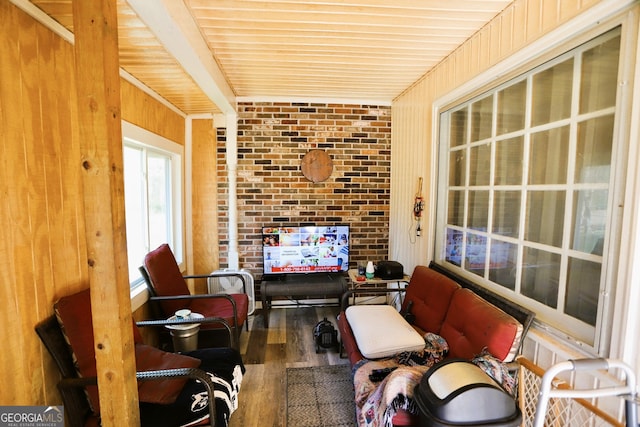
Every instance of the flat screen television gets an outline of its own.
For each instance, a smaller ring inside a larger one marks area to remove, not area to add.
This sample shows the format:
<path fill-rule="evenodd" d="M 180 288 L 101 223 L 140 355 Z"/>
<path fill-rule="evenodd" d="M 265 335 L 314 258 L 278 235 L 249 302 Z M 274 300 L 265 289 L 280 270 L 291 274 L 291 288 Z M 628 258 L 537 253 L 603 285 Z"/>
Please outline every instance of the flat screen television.
<path fill-rule="evenodd" d="M 334 273 L 347 272 L 349 267 L 349 225 L 337 225 L 319 226 L 313 225 L 311 226 L 296 226 L 262 227 L 262 239 L 264 267 L 263 271 L 265 276 L 278 275 L 319 273 Z"/>

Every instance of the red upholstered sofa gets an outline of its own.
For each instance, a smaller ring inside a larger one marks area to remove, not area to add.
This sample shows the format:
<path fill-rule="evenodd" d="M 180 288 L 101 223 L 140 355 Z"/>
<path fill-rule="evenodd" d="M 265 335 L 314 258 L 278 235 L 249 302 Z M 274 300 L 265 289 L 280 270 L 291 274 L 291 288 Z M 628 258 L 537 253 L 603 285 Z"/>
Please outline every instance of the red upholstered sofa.
<path fill-rule="evenodd" d="M 524 336 L 533 319 L 533 313 L 490 293 L 480 296 L 477 289 L 469 289 L 470 283 L 456 276 L 445 274 L 444 270 L 432 263 L 430 267 L 424 266 L 416 267 L 411 277 L 403 302 L 401 312 L 412 302 L 411 312 L 416 317 L 412 327 L 422 335 L 430 331 L 445 339 L 449 349 L 446 358 L 461 358 L 470 360 L 487 350 L 496 359 L 505 362 L 512 361 L 518 353 Z M 357 370 L 368 361 L 363 355 L 359 348 L 348 318 L 348 307 L 353 291 L 343 296 L 343 307 L 338 319 L 338 327 L 343 351 L 354 368 L 354 378 L 357 401 L 360 388 L 366 387 L 358 383 L 359 378 Z M 398 426 L 413 425 L 418 420 L 400 409 L 393 419 L 393 423 Z M 373 360 L 372 366 L 379 368 L 386 366 L 384 361 Z"/>

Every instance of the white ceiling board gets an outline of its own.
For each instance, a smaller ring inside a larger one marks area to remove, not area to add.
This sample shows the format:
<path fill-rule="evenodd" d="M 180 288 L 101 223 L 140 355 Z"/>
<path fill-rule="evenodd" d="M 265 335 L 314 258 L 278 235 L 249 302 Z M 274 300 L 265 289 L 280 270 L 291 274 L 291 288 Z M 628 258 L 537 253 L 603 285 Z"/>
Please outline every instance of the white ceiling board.
<path fill-rule="evenodd" d="M 123 68 L 186 114 L 228 113 L 234 110 L 236 99 L 340 99 L 356 103 L 373 100 L 389 103 L 463 43 L 512 2 L 508 0 L 176 0 L 117 0 L 119 25 L 120 63 Z M 30 0 L 72 32 L 71 0 Z"/>

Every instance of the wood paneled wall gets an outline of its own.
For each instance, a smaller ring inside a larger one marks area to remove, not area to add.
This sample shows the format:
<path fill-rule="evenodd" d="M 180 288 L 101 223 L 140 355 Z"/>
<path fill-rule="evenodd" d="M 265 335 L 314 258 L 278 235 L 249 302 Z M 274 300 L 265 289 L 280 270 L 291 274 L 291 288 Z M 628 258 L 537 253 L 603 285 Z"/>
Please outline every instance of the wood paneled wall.
<path fill-rule="evenodd" d="M 6 2 L 0 2 L 0 110 L 1 116 L 0 137 L 2 141 L 0 180 L 2 187 L 0 218 L 2 225 L 0 272 L 2 276 L 0 322 L 0 340 L 5 344 L 1 365 L 3 385 L 0 389 L 0 404 L 56 403 L 55 376 L 52 362 L 41 346 L 33 328 L 36 322 L 52 312 L 52 302 L 60 296 L 87 287 L 86 253 L 77 131 L 73 118 L 76 110 L 73 49 L 70 45 Z"/>
<path fill-rule="evenodd" d="M 193 271 L 197 274 L 202 274 L 213 271 L 219 268 L 218 212 L 217 172 L 217 149 L 216 130 L 213 124 L 213 120 L 203 120 L 192 120 L 192 205 L 193 243 Z M 200 280 L 194 282 L 196 292 L 204 292 L 206 285 L 205 281 Z"/>
<path fill-rule="evenodd" d="M 427 254 L 433 242 L 427 231 L 435 210 L 431 202 L 430 182 L 433 169 L 427 166 L 433 164 L 430 151 L 426 143 L 430 136 L 427 132 L 430 127 L 431 118 L 430 110 L 425 102 L 427 87 L 423 81 L 416 84 L 411 91 L 395 102 L 392 109 L 391 197 L 390 226 L 389 241 L 389 259 L 397 260 L 403 264 L 405 272 L 410 274 L 417 265 L 427 263 Z M 423 181 L 421 194 L 424 202 L 424 208 L 420 221 L 421 232 L 419 237 L 417 232 L 418 222 L 412 213 L 420 177 Z"/>
<path fill-rule="evenodd" d="M 121 80 L 121 87 L 122 115 L 123 119 L 127 121 L 151 132 L 162 136 L 181 145 L 185 146 L 185 119 L 157 101 L 152 97 L 142 91 L 126 80 Z"/>
<path fill-rule="evenodd" d="M 75 77 L 73 47 L 8 2 L 0 1 L 0 142 L 0 220 L 3 226 L 0 241 L 0 300 L 2 304 L 0 311 L 0 341 L 4 344 L 0 367 L 3 384 L 0 388 L 0 405 L 47 405 L 61 403 L 55 387 L 58 377 L 52 361 L 34 332 L 35 324 L 52 313 L 52 304 L 60 297 L 89 287 L 88 277 L 80 167 L 80 153 L 76 115 Z M 122 98 L 123 119 L 160 134 L 179 143 L 184 144 L 184 119 L 139 90 L 123 81 Z"/>

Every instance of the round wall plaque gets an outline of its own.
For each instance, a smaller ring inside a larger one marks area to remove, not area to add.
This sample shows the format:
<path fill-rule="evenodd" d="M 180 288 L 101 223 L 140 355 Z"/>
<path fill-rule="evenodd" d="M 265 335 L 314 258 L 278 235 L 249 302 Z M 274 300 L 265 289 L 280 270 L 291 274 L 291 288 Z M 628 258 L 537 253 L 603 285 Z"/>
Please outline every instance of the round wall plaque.
<path fill-rule="evenodd" d="M 316 149 L 308 152 L 303 158 L 301 162 L 301 167 L 303 175 L 310 181 L 315 183 L 324 181 L 330 177 L 333 169 L 333 164 L 329 155 L 323 150 Z"/>

